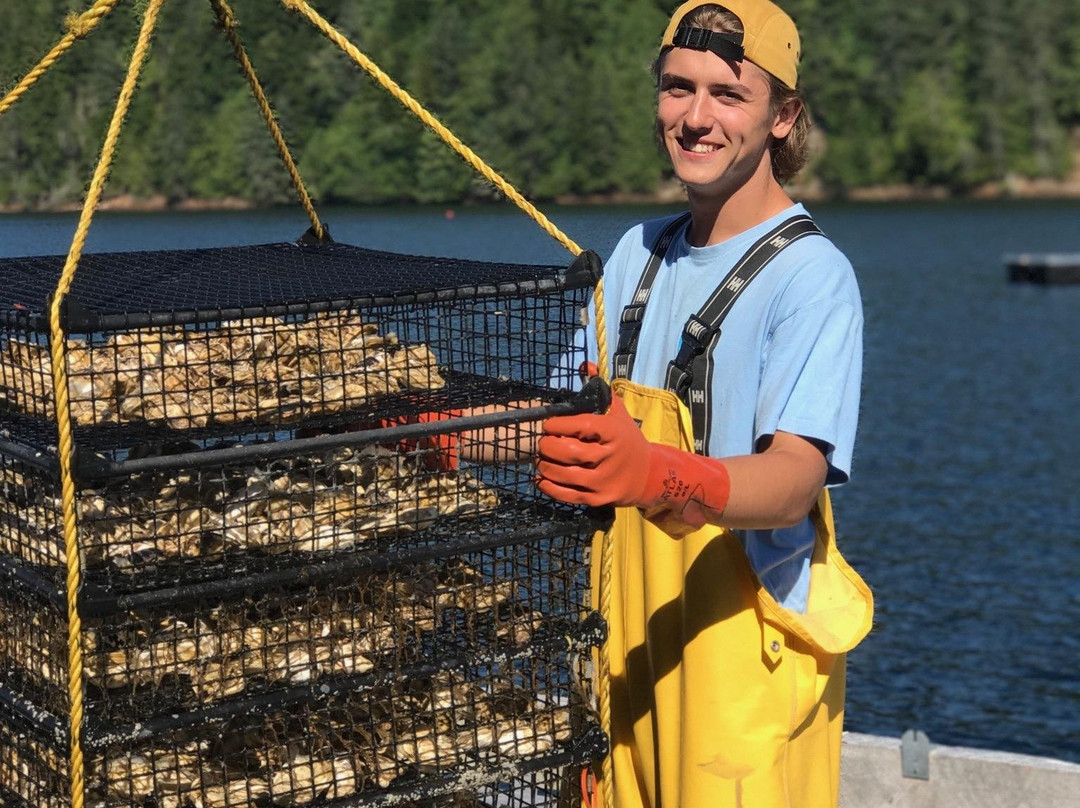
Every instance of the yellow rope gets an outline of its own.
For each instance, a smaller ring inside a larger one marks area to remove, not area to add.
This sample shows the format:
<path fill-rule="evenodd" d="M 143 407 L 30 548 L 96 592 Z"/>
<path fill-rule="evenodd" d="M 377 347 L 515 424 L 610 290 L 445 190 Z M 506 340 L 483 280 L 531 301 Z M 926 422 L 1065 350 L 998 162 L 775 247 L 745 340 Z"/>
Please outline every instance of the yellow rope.
<path fill-rule="evenodd" d="M 66 362 L 66 338 L 61 317 L 64 299 L 70 289 L 96 206 L 99 202 L 122 126 L 128 110 L 163 0 L 150 0 L 98 163 L 86 197 L 76 232 L 50 306 L 51 357 L 56 415 L 58 426 L 58 455 L 62 493 L 62 509 L 67 571 L 67 611 L 69 626 L 70 763 L 72 808 L 84 808 L 84 764 L 82 752 L 83 689 L 83 664 L 81 644 L 81 622 L 77 602 L 81 579 L 74 480 L 72 471 L 73 445 Z"/>
<path fill-rule="evenodd" d="M 610 683 L 610 659 L 609 640 L 606 636 L 599 653 L 598 695 L 601 726 L 609 741 L 609 748 L 601 763 L 604 803 L 607 808 L 614 808 L 614 784 L 612 754 L 612 729 Z M 610 584 L 613 567 L 613 542 L 612 529 L 605 530 L 601 540 L 601 550 L 599 588 L 600 613 L 607 626 L 611 610 L 611 588 Z"/>
<path fill-rule="evenodd" d="M 597 689 L 599 714 L 602 728 L 611 743 L 612 733 L 610 688 L 610 655 L 609 642 L 606 637 L 598 653 Z M 601 541 L 599 587 L 598 598 L 600 615 L 607 626 L 611 612 L 611 582 L 613 566 L 613 532 L 609 529 L 604 531 Z M 597 337 L 598 349 L 597 363 L 600 376 L 603 380 L 610 382 L 603 283 L 602 277 L 594 291 L 595 328 Z M 614 808 L 614 787 L 611 748 L 601 761 L 601 784 L 606 808 Z"/>
<path fill-rule="evenodd" d="M 603 280 L 602 277 L 596 285 L 593 296 L 596 321 L 595 325 L 598 347 L 598 355 L 597 364 L 600 376 L 605 382 L 610 382 L 607 348 L 607 337 L 604 303 Z"/>
<path fill-rule="evenodd" d="M 82 14 L 70 13 L 65 20 L 67 32 L 46 56 L 20 81 L 18 85 L 0 100 L 0 115 L 2 115 L 22 97 L 27 91 L 62 55 L 78 39 L 87 36 L 120 0 L 97 0 L 91 8 Z"/>
<path fill-rule="evenodd" d="M 231 43 L 236 57 L 250 85 L 257 103 L 294 185 L 300 201 L 308 215 L 315 235 L 320 241 L 324 239 L 325 231 L 302 179 L 265 93 L 236 31 L 236 21 L 232 10 L 225 0 L 210 0 L 223 31 Z"/>
<path fill-rule="evenodd" d="M 365 70 L 385 89 L 434 132 L 478 172 L 535 221 L 550 235 L 575 256 L 581 253 L 581 248 L 560 230 L 543 214 L 420 104 L 388 76 L 370 59 L 362 53 L 304 0 L 280 0 L 284 6 L 302 14 L 322 33 Z"/>

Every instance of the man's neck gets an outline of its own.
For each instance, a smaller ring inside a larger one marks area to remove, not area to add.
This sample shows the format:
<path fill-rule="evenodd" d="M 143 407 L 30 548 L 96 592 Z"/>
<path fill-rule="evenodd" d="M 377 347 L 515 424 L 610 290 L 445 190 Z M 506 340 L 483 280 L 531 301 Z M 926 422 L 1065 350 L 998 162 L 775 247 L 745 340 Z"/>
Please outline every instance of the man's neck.
<path fill-rule="evenodd" d="M 691 244 L 698 247 L 714 245 L 732 238 L 786 210 L 793 202 L 772 174 L 770 161 L 766 157 L 751 177 L 731 193 L 713 195 L 697 193 L 691 189 L 688 193 L 692 220 L 689 236 Z"/>

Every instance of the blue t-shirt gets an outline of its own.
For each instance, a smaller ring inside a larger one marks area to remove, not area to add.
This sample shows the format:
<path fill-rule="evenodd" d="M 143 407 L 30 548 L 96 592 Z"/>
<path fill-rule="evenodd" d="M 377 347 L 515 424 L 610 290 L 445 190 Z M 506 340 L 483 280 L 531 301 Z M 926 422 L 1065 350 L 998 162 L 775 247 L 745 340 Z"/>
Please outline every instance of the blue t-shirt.
<path fill-rule="evenodd" d="M 849 478 L 860 396 L 863 316 L 859 291 L 851 263 L 828 239 L 814 235 L 789 244 L 746 288 L 727 314 L 714 354 L 709 456 L 720 457 L 753 454 L 761 438 L 779 430 L 814 439 L 827 445 L 827 485 L 839 485 Z M 659 389 L 664 386 L 669 361 L 677 355 L 682 329 L 752 244 L 787 218 L 807 211 L 800 204 L 721 244 L 691 247 L 685 226 L 671 243 L 654 283 L 640 332 L 631 381 Z M 784 607 L 805 612 L 814 531 L 809 518 L 791 528 L 739 531 L 749 559 L 762 584 Z M 614 353 L 622 310 L 630 302 L 660 232 L 674 217 L 639 224 L 623 236 L 604 268 L 604 291 L 608 350 Z M 560 371 L 572 375 L 585 356 L 596 357 L 595 312 L 591 312 L 590 325 L 579 333 L 575 353 Z"/>

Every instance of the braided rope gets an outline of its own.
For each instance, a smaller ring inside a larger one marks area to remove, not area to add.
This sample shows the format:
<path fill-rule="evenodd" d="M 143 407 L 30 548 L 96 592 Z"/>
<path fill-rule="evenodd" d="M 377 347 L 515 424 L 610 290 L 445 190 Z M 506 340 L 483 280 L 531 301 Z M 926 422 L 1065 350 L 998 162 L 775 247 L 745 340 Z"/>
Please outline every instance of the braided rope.
<path fill-rule="evenodd" d="M 2 115 L 20 99 L 29 89 L 63 54 L 76 40 L 88 35 L 97 25 L 117 4 L 120 0 L 97 0 L 92 7 L 82 14 L 71 13 L 64 19 L 67 32 L 40 62 L 8 93 L 0 101 L 0 115 Z"/>
<path fill-rule="evenodd" d="M 575 256 L 581 253 L 582 249 L 559 229 L 543 214 L 420 104 L 386 74 L 370 59 L 361 52 L 328 22 L 309 6 L 306 0 L 280 0 L 284 6 L 305 16 L 315 27 L 372 76 L 377 82 L 435 133 L 479 173 L 535 221 L 546 232 Z"/>
<path fill-rule="evenodd" d="M 605 313 L 605 303 L 602 277 L 595 288 L 593 297 L 596 320 L 595 326 L 598 345 L 598 354 L 597 363 L 600 377 L 605 381 L 610 383 L 610 372 L 607 349 L 607 337 Z"/>
<path fill-rule="evenodd" d="M 603 785 L 604 803 L 607 808 L 614 808 L 614 789 L 612 727 L 610 681 L 610 659 L 609 636 L 606 636 L 599 653 L 599 676 L 598 696 L 601 727 L 609 739 L 609 748 L 601 763 L 601 778 Z M 602 618 L 608 624 L 611 611 L 611 581 L 613 566 L 613 539 L 612 528 L 605 530 L 601 542 L 601 550 L 599 588 L 599 605 Z"/>
<path fill-rule="evenodd" d="M 599 650 L 597 690 L 601 725 L 609 740 L 609 750 L 601 762 L 601 778 L 605 808 L 614 808 L 614 781 L 611 743 L 612 731 L 610 684 L 610 659 L 609 636 L 604 641 Z M 606 625 L 610 624 L 611 604 L 611 583 L 613 567 L 613 540 L 612 529 L 604 530 L 601 541 L 599 587 L 598 597 L 600 614 Z M 602 277 L 594 291 L 595 324 L 598 347 L 597 361 L 600 377 L 604 380 L 610 382 L 603 282 Z"/>
<path fill-rule="evenodd" d="M 90 186 L 67 258 L 50 305 L 50 337 L 55 406 L 59 437 L 58 454 L 62 494 L 62 510 L 67 572 L 67 603 L 69 656 L 70 738 L 70 764 L 72 808 L 84 808 L 84 763 L 82 750 L 83 692 L 83 663 L 81 643 L 81 621 L 77 601 L 81 580 L 73 467 L 73 442 L 66 363 L 67 345 L 62 320 L 63 302 L 70 289 L 96 206 L 99 202 L 122 126 L 128 110 L 163 0 L 149 0 L 142 26 Z"/>
<path fill-rule="evenodd" d="M 250 85 L 257 103 L 288 172 L 301 203 L 307 213 L 316 237 L 321 241 L 324 237 L 325 231 L 316 211 L 283 135 L 267 97 L 236 31 L 236 21 L 232 10 L 225 0 L 210 0 L 221 27 L 231 44 L 235 55 Z"/>

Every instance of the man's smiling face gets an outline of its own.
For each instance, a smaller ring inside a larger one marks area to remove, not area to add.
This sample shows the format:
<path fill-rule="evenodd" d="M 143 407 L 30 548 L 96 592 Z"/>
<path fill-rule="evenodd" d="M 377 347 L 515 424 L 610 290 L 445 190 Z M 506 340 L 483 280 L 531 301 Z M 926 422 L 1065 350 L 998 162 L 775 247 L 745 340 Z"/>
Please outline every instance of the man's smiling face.
<path fill-rule="evenodd" d="M 686 185 L 692 196 L 729 195 L 739 188 L 759 167 L 770 142 L 770 135 L 783 138 L 791 127 L 770 113 L 770 91 L 768 74 L 749 61 L 729 62 L 710 52 L 676 47 L 663 56 L 658 89 L 658 128 L 678 179 Z"/>

